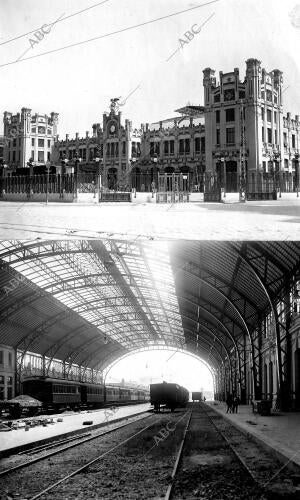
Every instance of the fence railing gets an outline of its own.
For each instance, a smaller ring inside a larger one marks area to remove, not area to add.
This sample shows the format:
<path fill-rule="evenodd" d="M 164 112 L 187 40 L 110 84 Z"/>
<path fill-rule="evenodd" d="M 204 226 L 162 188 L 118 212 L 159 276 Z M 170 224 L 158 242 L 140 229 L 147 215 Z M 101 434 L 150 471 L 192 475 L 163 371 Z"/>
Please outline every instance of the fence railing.
<path fill-rule="evenodd" d="M 0 179 L 0 194 L 25 194 L 29 196 L 33 194 L 54 193 L 59 194 L 94 193 L 98 192 L 98 176 L 94 173 L 81 173 L 77 175 L 71 174 L 55 175 L 57 174 L 26 176 L 12 176 Z M 298 193 L 299 181 L 295 173 L 266 174 L 249 172 L 245 180 L 245 191 L 248 199 L 257 199 L 261 198 L 272 199 L 276 193 Z M 230 192 L 240 191 L 240 175 L 232 174 L 221 177 L 213 173 L 207 172 L 200 175 L 190 177 L 190 181 L 185 187 L 184 191 L 205 193 L 208 198 L 211 192 L 214 200 L 220 189 Z M 103 199 L 115 198 L 114 192 L 123 192 L 125 197 L 133 190 L 140 192 L 159 192 L 157 179 L 150 174 L 134 174 L 126 182 L 115 182 L 114 189 L 109 189 L 103 185 L 101 189 L 101 194 Z M 174 190 L 172 186 L 164 191 L 184 192 L 179 188 Z"/>

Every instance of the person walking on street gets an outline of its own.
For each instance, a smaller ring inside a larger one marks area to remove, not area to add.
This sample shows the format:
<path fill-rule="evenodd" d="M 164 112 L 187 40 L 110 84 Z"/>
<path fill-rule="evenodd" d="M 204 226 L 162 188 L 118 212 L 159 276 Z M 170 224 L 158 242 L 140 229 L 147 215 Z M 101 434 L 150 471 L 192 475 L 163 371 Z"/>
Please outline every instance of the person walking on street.
<path fill-rule="evenodd" d="M 232 412 L 233 397 L 232 396 L 229 392 L 227 395 L 227 397 L 226 401 L 227 407 L 226 413 L 231 412 Z"/>

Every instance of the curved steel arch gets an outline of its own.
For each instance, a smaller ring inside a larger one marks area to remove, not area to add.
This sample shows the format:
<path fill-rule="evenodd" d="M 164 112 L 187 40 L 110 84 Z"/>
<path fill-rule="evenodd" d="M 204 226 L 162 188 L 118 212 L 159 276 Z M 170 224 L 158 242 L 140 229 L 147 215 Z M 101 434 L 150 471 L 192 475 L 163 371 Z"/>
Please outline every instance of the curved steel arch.
<path fill-rule="evenodd" d="M 219 290 L 214 286 L 204 280 L 193 273 L 191 273 L 195 278 L 201 282 L 205 283 L 206 286 L 208 286 L 221 295 L 224 299 L 224 300 L 228 302 L 237 313 L 237 314 L 240 318 L 247 334 L 251 344 L 252 344 L 252 338 L 249 329 L 243 316 L 237 308 L 230 299 L 228 299 L 224 293 Z M 187 272 L 189 273 L 191 272 L 186 270 L 183 272 Z M 210 302 L 209 299 L 208 302 Z"/>

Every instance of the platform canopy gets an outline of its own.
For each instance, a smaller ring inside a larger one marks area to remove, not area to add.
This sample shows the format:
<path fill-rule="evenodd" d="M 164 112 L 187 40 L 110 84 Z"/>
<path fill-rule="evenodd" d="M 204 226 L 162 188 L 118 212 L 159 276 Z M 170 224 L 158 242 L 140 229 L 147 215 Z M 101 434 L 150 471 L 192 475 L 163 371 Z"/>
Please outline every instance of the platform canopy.
<path fill-rule="evenodd" d="M 129 352 L 152 347 L 168 347 L 187 351 L 200 357 L 214 369 L 218 368 L 238 340 L 246 336 L 256 327 L 258 318 L 270 308 L 270 293 L 274 297 L 286 286 L 287 280 L 299 273 L 300 253 L 300 242 L 232 242 L 87 240 L 59 240 L 38 242 L 0 242 L 0 311 L 1 321 L 0 344 L 12 346 L 21 351 L 36 353 L 54 359 L 102 370 L 114 361 Z"/>

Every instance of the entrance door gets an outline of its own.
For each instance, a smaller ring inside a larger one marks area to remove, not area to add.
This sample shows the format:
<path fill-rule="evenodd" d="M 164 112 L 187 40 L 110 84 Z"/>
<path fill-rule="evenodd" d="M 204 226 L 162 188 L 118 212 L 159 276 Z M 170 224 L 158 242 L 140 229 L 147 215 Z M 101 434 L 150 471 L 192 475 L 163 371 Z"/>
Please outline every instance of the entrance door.
<path fill-rule="evenodd" d="M 173 203 L 180 202 L 187 202 L 189 198 L 189 193 L 188 189 L 189 185 L 189 174 L 175 173 L 167 173 L 163 174 L 158 174 L 158 185 L 157 202 L 169 202 Z"/>
<path fill-rule="evenodd" d="M 117 187 L 117 169 L 115 168 L 111 168 L 108 170 L 107 177 L 107 181 L 108 189 L 113 190 L 115 190 Z"/>
<path fill-rule="evenodd" d="M 238 192 L 238 183 L 237 166 L 237 162 L 233 161 L 227 161 L 226 164 L 226 192 L 230 193 L 237 192 Z"/>

